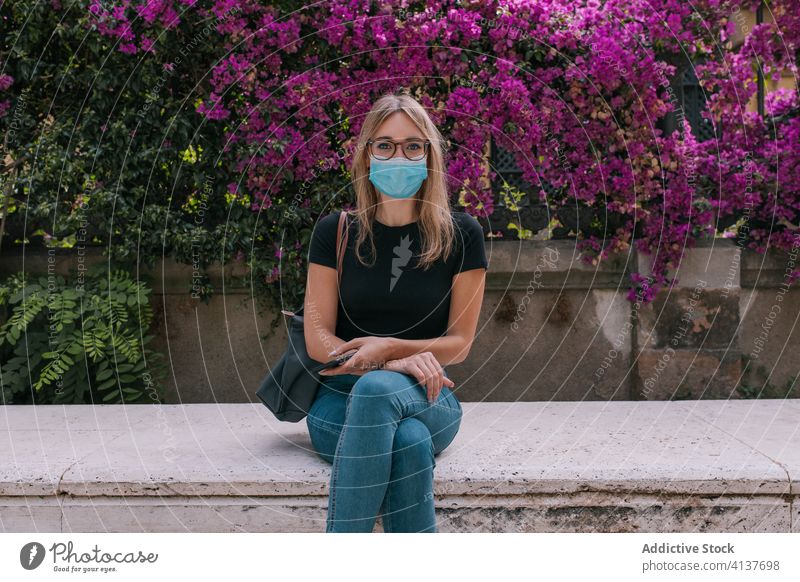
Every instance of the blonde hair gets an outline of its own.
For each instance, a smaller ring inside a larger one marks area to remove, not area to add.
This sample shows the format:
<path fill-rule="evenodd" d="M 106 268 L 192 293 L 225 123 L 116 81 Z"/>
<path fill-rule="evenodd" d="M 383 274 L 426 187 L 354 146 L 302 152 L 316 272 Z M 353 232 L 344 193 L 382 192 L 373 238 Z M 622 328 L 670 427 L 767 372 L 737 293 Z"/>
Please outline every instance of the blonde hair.
<path fill-rule="evenodd" d="M 423 248 L 419 256 L 418 265 L 426 270 L 442 255 L 446 261 L 452 251 L 455 231 L 447 188 L 444 155 L 443 138 L 424 107 L 407 92 L 402 91 L 384 95 L 377 100 L 366 116 L 359 135 L 351 169 L 352 180 L 356 195 L 356 209 L 348 212 L 358 222 L 358 237 L 355 244 L 356 256 L 361 263 L 366 265 L 360 251 L 362 243 L 369 237 L 373 266 L 376 254 L 372 228 L 381 196 L 369 179 L 367 142 L 375 133 L 384 120 L 395 112 L 402 111 L 408 116 L 430 143 L 427 156 L 427 176 L 419 190 L 414 196 Z"/>

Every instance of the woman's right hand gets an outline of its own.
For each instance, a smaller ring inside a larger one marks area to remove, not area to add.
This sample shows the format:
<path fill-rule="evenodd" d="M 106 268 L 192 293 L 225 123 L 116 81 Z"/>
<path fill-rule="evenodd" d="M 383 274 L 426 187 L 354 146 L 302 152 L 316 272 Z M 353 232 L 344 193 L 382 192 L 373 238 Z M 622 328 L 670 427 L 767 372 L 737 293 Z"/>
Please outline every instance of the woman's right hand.
<path fill-rule="evenodd" d="M 443 369 L 431 352 L 423 352 L 403 358 L 387 361 L 382 368 L 405 373 L 412 375 L 422 385 L 426 386 L 427 397 L 430 402 L 436 401 L 443 385 L 447 385 L 450 389 L 454 386 L 454 382 L 444 375 Z"/>

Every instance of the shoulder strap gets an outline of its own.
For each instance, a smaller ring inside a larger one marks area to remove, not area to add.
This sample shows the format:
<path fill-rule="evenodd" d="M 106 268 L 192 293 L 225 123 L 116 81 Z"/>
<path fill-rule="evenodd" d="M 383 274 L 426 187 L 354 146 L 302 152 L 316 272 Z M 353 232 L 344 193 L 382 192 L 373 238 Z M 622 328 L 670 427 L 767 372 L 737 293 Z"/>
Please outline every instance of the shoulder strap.
<path fill-rule="evenodd" d="M 347 211 L 341 211 L 338 224 L 336 250 L 337 248 L 337 269 L 339 286 L 341 285 L 342 269 L 343 260 L 347 245 L 349 230 L 347 223 Z"/>

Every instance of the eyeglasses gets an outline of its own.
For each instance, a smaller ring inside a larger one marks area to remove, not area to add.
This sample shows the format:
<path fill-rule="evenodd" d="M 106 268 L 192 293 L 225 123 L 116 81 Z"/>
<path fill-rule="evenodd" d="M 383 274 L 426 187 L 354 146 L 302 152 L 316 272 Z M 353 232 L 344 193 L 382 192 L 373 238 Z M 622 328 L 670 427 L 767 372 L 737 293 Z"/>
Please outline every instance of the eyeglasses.
<path fill-rule="evenodd" d="M 429 150 L 430 140 L 414 139 L 410 139 L 403 142 L 396 142 L 386 139 L 371 139 L 366 142 L 370 153 L 375 159 L 382 160 L 387 160 L 393 157 L 395 153 L 397 144 L 401 146 L 401 150 L 404 156 L 408 159 L 414 161 L 422 159 Z"/>

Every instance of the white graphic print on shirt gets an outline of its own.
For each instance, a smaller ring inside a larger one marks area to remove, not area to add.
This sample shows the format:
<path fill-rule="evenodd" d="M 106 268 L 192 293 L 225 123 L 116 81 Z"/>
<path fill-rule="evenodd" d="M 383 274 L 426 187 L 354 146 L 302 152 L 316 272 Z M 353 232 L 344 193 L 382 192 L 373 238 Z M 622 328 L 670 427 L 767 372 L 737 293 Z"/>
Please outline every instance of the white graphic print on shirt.
<path fill-rule="evenodd" d="M 393 247 L 394 257 L 392 261 L 392 270 L 389 289 L 390 293 L 404 271 L 400 268 L 407 265 L 413 254 L 410 248 L 412 242 L 409 235 L 404 235 L 399 244 Z"/>

